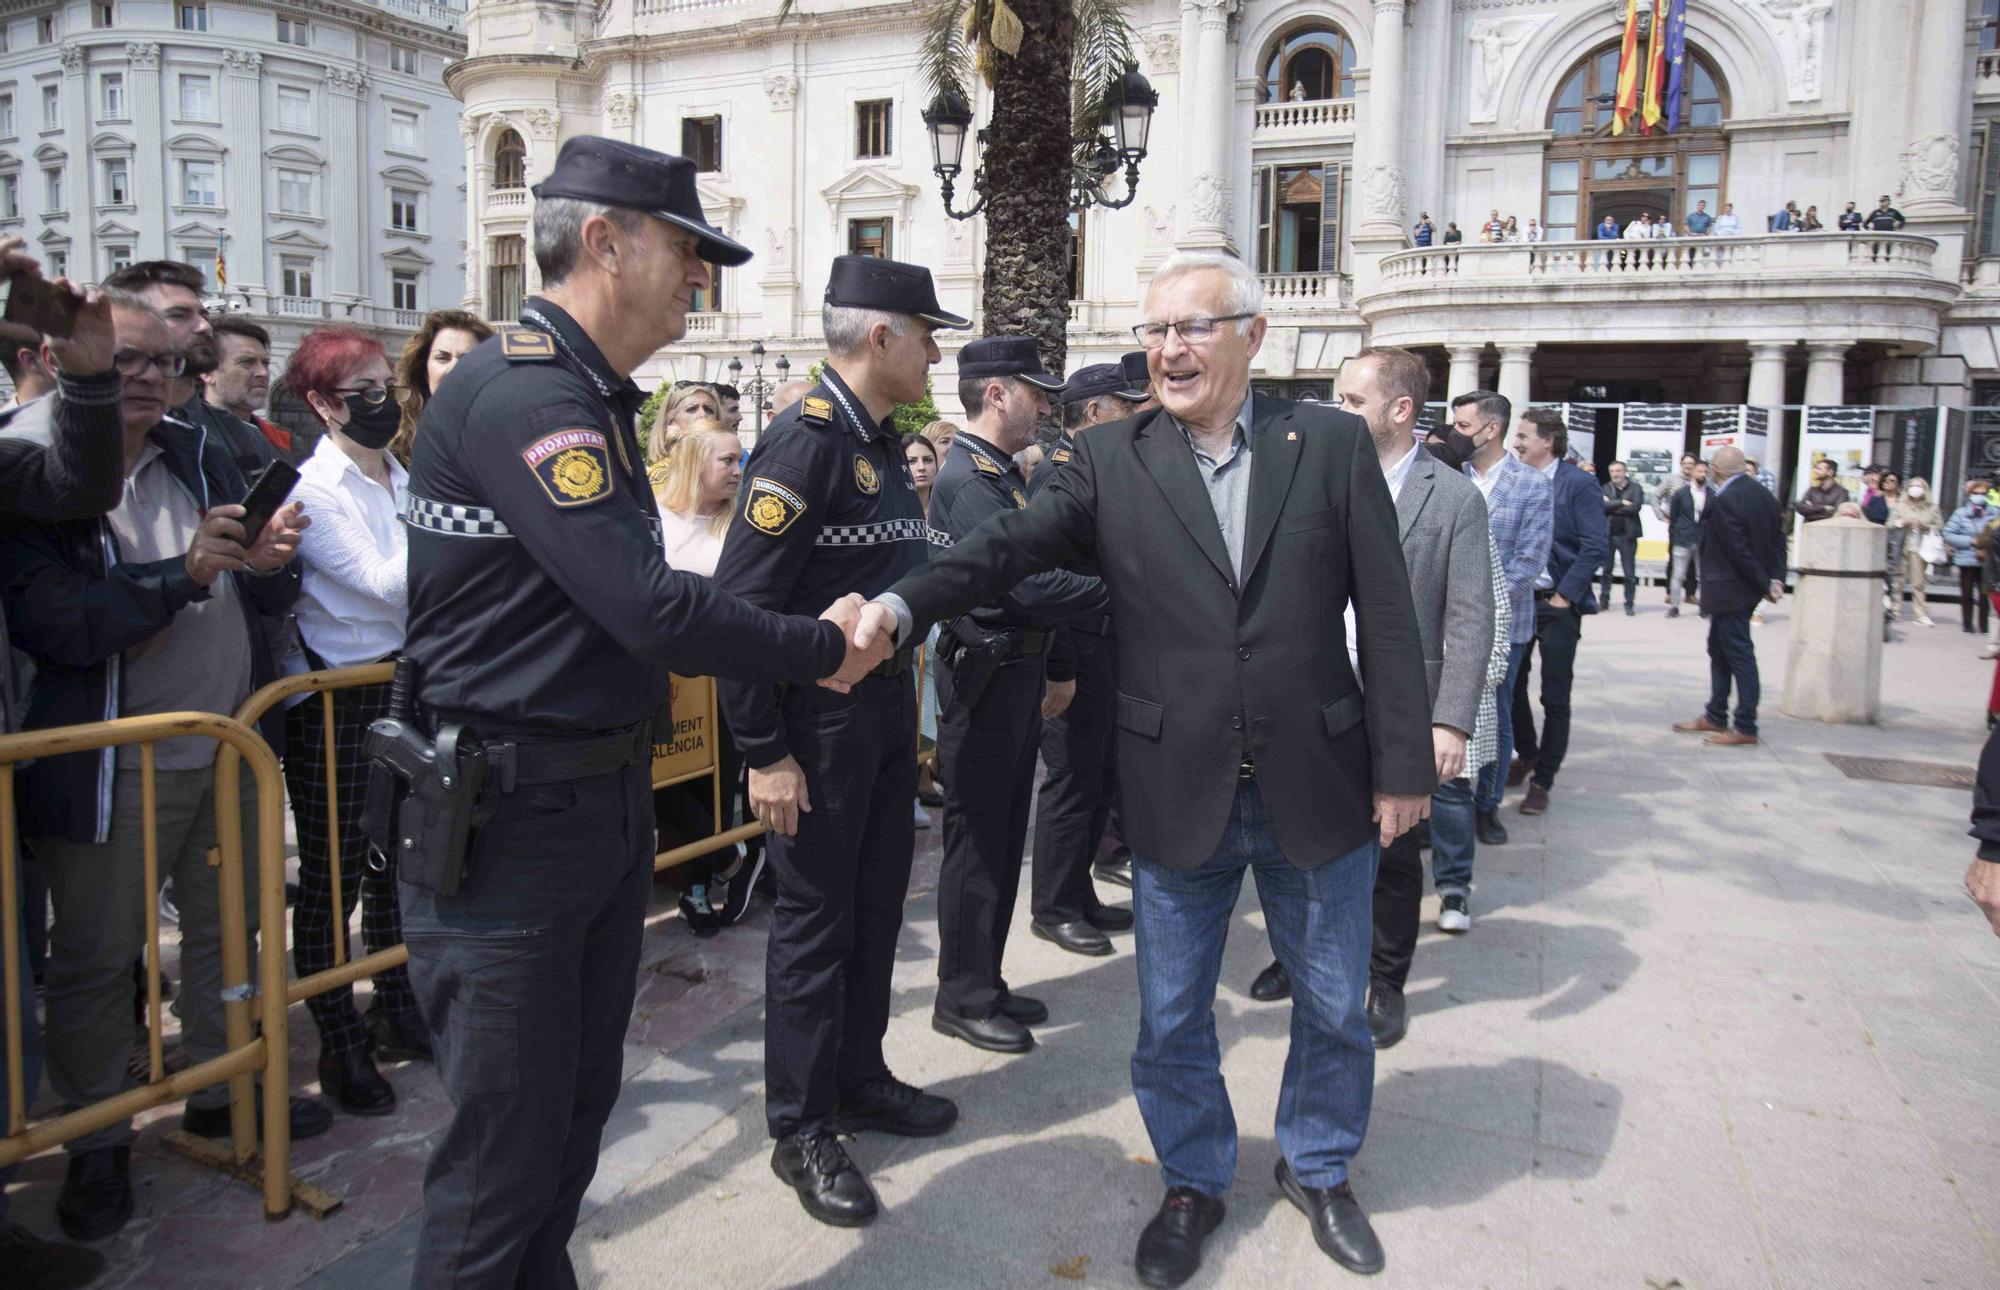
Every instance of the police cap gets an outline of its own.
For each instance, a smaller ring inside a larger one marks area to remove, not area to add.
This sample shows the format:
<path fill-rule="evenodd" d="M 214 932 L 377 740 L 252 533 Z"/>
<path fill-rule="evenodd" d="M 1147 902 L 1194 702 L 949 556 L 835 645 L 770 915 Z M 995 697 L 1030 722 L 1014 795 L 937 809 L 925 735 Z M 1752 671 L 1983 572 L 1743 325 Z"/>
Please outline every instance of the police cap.
<path fill-rule="evenodd" d="M 706 222 L 695 184 L 696 165 L 688 159 L 601 136 L 582 135 L 569 138 L 562 146 L 549 176 L 532 188 L 536 198 L 567 198 L 642 211 L 697 235 L 700 258 L 726 267 L 745 264 L 753 253 Z"/>
<path fill-rule="evenodd" d="M 1151 380 L 1146 350 L 1126 352 L 1120 359 L 1126 388 L 1117 396 L 1138 403 L 1152 397 Z"/>
<path fill-rule="evenodd" d="M 824 298 L 826 304 L 914 316 L 939 328 L 963 329 L 971 325 L 968 319 L 945 312 L 938 302 L 929 269 L 878 257 L 848 254 L 834 258 Z"/>
<path fill-rule="evenodd" d="M 1073 374 L 1063 388 L 1062 397 L 1066 404 L 1083 403 L 1107 395 L 1131 402 L 1143 401 L 1149 395 L 1143 389 L 1135 392 L 1130 388 L 1122 363 L 1101 363 L 1083 367 Z"/>
<path fill-rule="evenodd" d="M 1048 392 L 1063 390 L 1065 383 L 1044 371 L 1037 342 L 1029 336 L 993 336 L 979 338 L 967 343 L 958 354 L 957 369 L 960 380 L 978 380 L 1004 377 L 1020 380 Z"/>

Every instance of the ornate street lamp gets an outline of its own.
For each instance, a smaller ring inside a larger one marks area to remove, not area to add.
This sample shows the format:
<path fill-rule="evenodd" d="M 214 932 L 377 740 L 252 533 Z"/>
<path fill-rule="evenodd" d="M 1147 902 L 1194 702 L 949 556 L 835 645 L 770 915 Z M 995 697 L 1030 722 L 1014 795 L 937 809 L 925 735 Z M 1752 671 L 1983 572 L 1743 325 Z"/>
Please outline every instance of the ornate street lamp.
<path fill-rule="evenodd" d="M 962 212 L 952 209 L 955 181 L 962 169 L 964 150 L 973 120 L 972 110 L 963 96 L 951 89 L 939 93 L 921 114 L 931 138 L 935 174 L 939 177 L 946 213 L 954 219 L 968 219 L 978 214 L 986 203 L 985 173 L 982 164 L 975 169 L 973 183 L 977 196 L 973 206 Z M 984 144 L 984 131 L 980 131 L 977 142 Z"/>
<path fill-rule="evenodd" d="M 740 358 L 733 357 L 727 365 L 731 378 L 730 384 L 738 385 L 741 393 L 754 401 L 755 419 L 755 432 L 760 438 L 764 427 L 767 399 L 787 379 L 791 364 L 785 356 L 780 355 L 776 361 L 776 378 L 765 378 L 762 365 L 768 351 L 759 340 L 751 346 L 752 374 L 746 382 L 741 379 L 744 366 Z"/>
<path fill-rule="evenodd" d="M 1094 139 L 1084 145 L 1071 184 L 1071 206 L 1077 210 L 1096 205 L 1119 210 L 1135 200 L 1140 164 L 1147 155 L 1150 123 L 1161 97 L 1134 65 L 1129 65 L 1107 95 L 1105 111 Z M 982 212 L 988 196 L 984 164 L 975 164 L 972 182 L 977 199 L 967 211 L 953 209 L 956 181 L 963 172 L 968 135 L 983 147 L 987 131 L 972 132 L 973 112 L 963 95 L 948 89 L 938 94 L 921 114 L 931 139 L 935 174 L 939 177 L 946 213 L 954 219 L 968 219 Z M 1102 189 L 1122 164 L 1125 169 L 1126 192 L 1122 199 L 1111 200 Z"/>

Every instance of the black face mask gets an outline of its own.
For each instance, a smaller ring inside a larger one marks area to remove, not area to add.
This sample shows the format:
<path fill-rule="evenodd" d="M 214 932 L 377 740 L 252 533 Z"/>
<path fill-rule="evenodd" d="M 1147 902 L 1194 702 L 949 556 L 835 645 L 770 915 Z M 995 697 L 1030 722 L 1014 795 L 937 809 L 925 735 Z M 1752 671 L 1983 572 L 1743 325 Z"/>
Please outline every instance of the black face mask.
<path fill-rule="evenodd" d="M 348 412 L 348 422 L 339 429 L 348 437 L 365 448 L 380 449 L 387 447 L 400 427 L 401 408 L 393 398 L 384 397 L 380 403 L 370 404 L 363 395 L 351 395 L 346 398 L 345 405 Z"/>
<path fill-rule="evenodd" d="M 1427 440 L 1426 446 L 1431 455 L 1454 471 L 1461 470 L 1478 449 L 1473 439 L 1453 427 Z"/>

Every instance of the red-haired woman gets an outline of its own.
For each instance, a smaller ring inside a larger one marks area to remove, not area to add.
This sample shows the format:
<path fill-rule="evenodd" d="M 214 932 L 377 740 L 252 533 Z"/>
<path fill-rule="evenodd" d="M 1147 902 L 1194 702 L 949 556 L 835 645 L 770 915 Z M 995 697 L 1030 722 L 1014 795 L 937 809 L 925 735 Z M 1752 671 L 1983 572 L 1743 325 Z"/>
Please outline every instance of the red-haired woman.
<path fill-rule="evenodd" d="M 379 340 L 350 326 L 326 326 L 308 334 L 288 362 L 284 380 L 327 430 L 302 468 L 295 494 L 313 518 L 311 544 L 301 543 L 304 582 L 296 617 L 309 660 L 316 669 L 387 661 L 404 644 L 407 612 L 406 535 L 398 515 L 407 508 L 407 474 L 388 449 L 402 419 L 388 358 Z M 360 897 L 362 941 L 370 953 L 402 941 L 394 872 L 373 869 L 360 825 L 366 769 L 362 740 L 369 723 L 387 712 L 387 684 L 333 691 L 336 812 L 328 807 L 324 700 L 312 695 L 288 713 L 286 779 L 297 823 L 300 891 L 293 918 L 294 960 L 300 977 L 334 966 L 334 899 L 328 840 L 330 819 L 337 816 L 342 922 Z M 307 1000 L 322 1039 L 319 1072 L 324 1092 L 351 1113 L 386 1115 L 395 1107 L 395 1092 L 375 1067 L 369 1028 L 355 1007 L 351 989 L 344 987 Z M 374 977 L 374 1049 L 385 1058 L 430 1056 L 430 1045 L 403 967 Z"/>

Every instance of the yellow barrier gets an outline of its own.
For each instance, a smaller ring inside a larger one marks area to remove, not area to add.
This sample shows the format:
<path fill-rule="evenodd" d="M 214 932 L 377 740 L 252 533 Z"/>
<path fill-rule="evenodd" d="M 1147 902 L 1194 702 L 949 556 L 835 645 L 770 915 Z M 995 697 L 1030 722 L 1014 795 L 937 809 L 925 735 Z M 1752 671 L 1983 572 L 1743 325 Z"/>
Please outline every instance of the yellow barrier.
<path fill-rule="evenodd" d="M 0 1166 L 8 1165 L 226 1079 L 230 1087 L 231 1148 L 224 1152 L 181 1134 L 168 1135 L 177 1149 L 246 1177 L 258 1171 L 252 1073 L 269 1069 L 275 1095 L 266 1099 L 262 1172 L 268 1215 L 283 1215 L 270 1207 L 281 1198 L 289 1209 L 288 1134 L 283 1009 L 270 1007 L 274 994 L 281 998 L 284 975 L 283 896 L 283 789 L 277 757 L 253 729 L 231 718 L 192 712 L 163 714 L 0 736 L 0 953 L 4 953 L 6 1047 L 8 1062 L 6 1137 L 0 1139 Z M 147 884 L 149 1079 L 143 1086 L 28 1128 L 22 1050 L 24 1018 L 19 1003 L 19 910 L 14 768 L 28 760 L 134 744 L 141 747 L 142 817 L 145 832 L 144 877 Z M 226 1052 L 170 1076 L 163 1070 L 159 933 L 155 900 L 159 884 L 155 805 L 154 742 L 189 735 L 216 739 L 232 761 L 232 775 L 224 813 L 235 844 L 218 846 Z M 263 905 L 260 974 L 267 1036 L 252 1038 L 249 1014 L 249 972 L 241 858 L 242 844 L 235 764 L 247 757 L 256 780 L 261 869 L 278 877 L 278 913 Z"/>
<path fill-rule="evenodd" d="M 656 790 L 710 776 L 713 782 L 711 819 L 719 825 L 723 819 L 724 788 L 719 760 L 719 718 L 714 678 L 672 675 L 670 697 L 671 729 L 655 732 L 652 783 Z M 766 826 L 755 820 L 655 854 L 655 871 L 667 869 L 763 834 Z"/>

